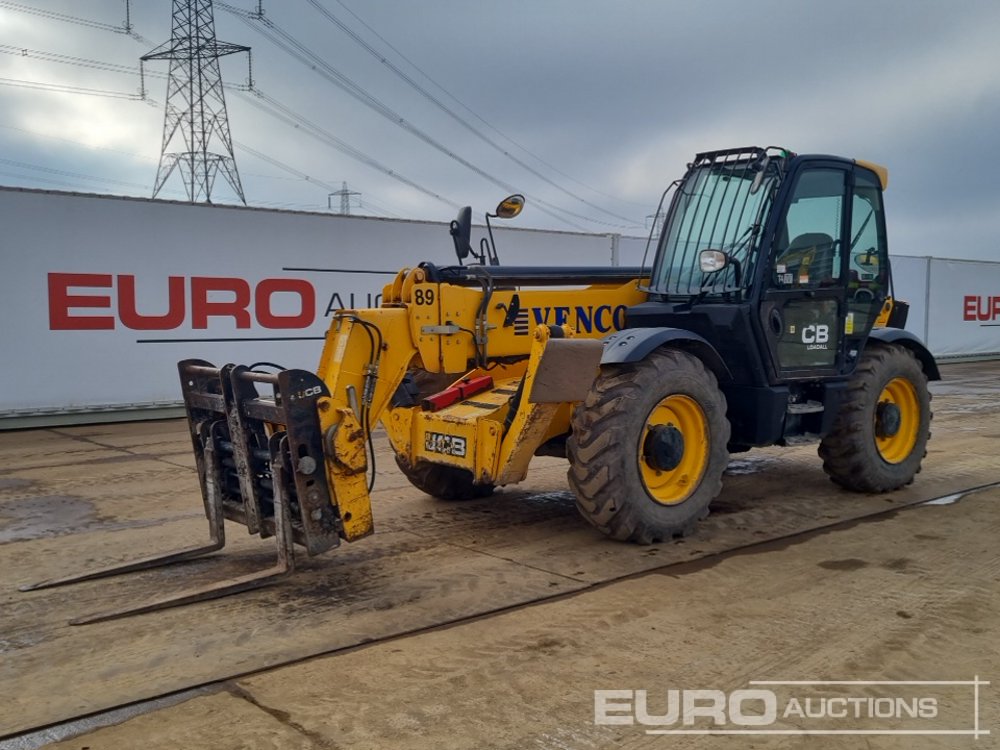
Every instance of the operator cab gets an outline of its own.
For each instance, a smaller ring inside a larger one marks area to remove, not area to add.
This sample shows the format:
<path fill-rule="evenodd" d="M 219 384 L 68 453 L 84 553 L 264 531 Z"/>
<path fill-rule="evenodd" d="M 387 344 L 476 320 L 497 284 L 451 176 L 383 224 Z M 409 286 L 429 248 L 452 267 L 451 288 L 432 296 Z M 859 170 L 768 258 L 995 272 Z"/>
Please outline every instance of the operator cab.
<path fill-rule="evenodd" d="M 785 404 L 800 404 L 816 413 L 795 430 L 824 433 L 835 410 L 838 392 L 854 370 L 869 333 L 890 294 L 889 264 L 882 196 L 887 180 L 887 170 L 870 163 L 822 155 L 798 155 L 784 149 L 750 147 L 697 154 L 672 196 L 657 246 L 648 289 L 650 301 L 628 309 L 628 328 L 668 327 L 693 332 L 718 352 L 728 371 L 719 383 L 728 396 L 734 429 L 749 444 L 764 444 L 792 426 L 785 422 Z M 772 425 L 758 423 L 752 415 L 768 412 L 776 416 Z"/>
<path fill-rule="evenodd" d="M 649 287 L 651 302 L 633 309 L 629 325 L 650 326 L 652 317 L 668 316 L 676 326 L 699 332 L 721 351 L 726 362 L 737 360 L 738 380 L 759 385 L 852 373 L 862 344 L 889 295 L 888 255 L 882 199 L 886 171 L 874 165 L 830 156 L 798 155 L 783 149 L 744 148 L 698 154 L 674 193 L 661 231 Z M 765 357 L 755 357 L 756 347 L 748 346 L 747 336 L 760 341 Z"/>

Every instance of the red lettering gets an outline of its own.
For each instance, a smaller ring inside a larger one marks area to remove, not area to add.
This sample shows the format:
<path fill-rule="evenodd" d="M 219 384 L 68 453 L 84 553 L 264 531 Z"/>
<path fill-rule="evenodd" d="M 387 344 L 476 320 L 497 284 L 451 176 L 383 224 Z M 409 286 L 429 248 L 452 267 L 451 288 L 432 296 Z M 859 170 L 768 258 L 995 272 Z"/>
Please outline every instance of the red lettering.
<path fill-rule="evenodd" d="M 274 329 L 296 329 L 307 328 L 314 322 L 316 307 L 315 291 L 309 282 L 301 279 L 264 279 L 257 286 L 255 292 L 255 312 L 258 323 L 265 328 Z M 272 312 L 271 299 L 274 293 L 289 293 L 298 295 L 301 303 L 300 313 L 294 315 L 276 315 Z"/>
<path fill-rule="evenodd" d="M 69 293 L 70 287 L 112 288 L 112 278 L 111 274 L 82 274 L 48 273 L 48 291 L 50 330 L 114 330 L 116 320 L 111 316 L 70 316 L 70 308 L 111 308 L 111 297 L 106 295 L 75 295 Z"/>
<path fill-rule="evenodd" d="M 191 277 L 191 288 L 192 329 L 208 329 L 208 317 L 233 317 L 239 330 L 251 328 L 251 316 L 247 309 L 251 300 L 250 286 L 245 280 L 233 278 Z M 209 300 L 209 292 L 224 292 L 233 294 L 234 299 L 227 301 Z"/>
<path fill-rule="evenodd" d="M 991 297 L 992 302 L 991 317 L 992 320 L 997 320 L 1000 316 L 1000 296 Z"/>
<path fill-rule="evenodd" d="M 964 306 L 963 313 L 963 319 L 967 321 L 974 321 L 976 318 L 976 304 L 977 298 L 974 296 L 964 296 L 963 301 Z"/>
<path fill-rule="evenodd" d="M 118 275 L 117 280 L 118 312 L 120 320 L 127 328 L 135 330 L 169 330 L 178 328 L 183 324 L 185 316 L 185 300 L 184 277 L 168 276 L 168 311 L 162 315 L 144 315 L 137 312 L 136 290 L 135 277 L 131 275 Z"/>

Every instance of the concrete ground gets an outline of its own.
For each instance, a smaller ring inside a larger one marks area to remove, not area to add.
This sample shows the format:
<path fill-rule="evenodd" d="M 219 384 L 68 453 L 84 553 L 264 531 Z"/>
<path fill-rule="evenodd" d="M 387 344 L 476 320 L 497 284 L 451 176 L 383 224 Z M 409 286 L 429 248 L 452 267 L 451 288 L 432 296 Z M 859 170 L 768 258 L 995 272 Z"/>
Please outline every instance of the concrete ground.
<path fill-rule="evenodd" d="M 168 423 L 46 430 L 0 436 L 0 570 L 4 570 L 0 622 L 0 746 L 27 747 L 83 731 L 54 748 L 245 747 L 698 747 L 991 747 L 1000 729 L 996 686 L 784 686 L 773 689 L 784 707 L 790 697 L 890 696 L 933 699 L 937 716 L 918 720 L 857 719 L 848 729 L 972 730 L 975 725 L 973 691 L 980 691 L 978 726 L 992 735 L 659 736 L 636 724 L 594 725 L 595 690 L 648 690 L 651 714 L 665 709 L 669 690 L 736 690 L 755 680 L 995 681 L 1000 670 L 1000 557 L 996 552 L 999 490 L 989 488 L 943 506 L 914 504 L 1000 480 L 1000 381 L 996 362 L 948 367 L 935 396 L 934 438 L 923 472 L 908 490 L 876 497 L 843 494 L 824 479 L 813 450 L 756 451 L 735 458 L 714 515 L 687 541 L 644 547 L 614 544 L 595 536 L 573 513 L 559 460 L 543 460 L 524 485 L 485 501 L 443 506 L 413 491 L 397 473 L 380 472 L 376 538 L 307 562 L 295 577 L 264 591 L 108 624 L 71 628 L 64 623 L 73 615 L 190 581 L 267 564 L 267 544 L 242 538 L 212 561 L 50 592 L 16 593 L 13 584 L 180 543 L 200 524 L 182 424 Z M 790 715 L 767 727 L 787 731 L 844 729 L 843 722 Z M 73 723 L 74 718 L 175 692 L 174 698 Z"/>

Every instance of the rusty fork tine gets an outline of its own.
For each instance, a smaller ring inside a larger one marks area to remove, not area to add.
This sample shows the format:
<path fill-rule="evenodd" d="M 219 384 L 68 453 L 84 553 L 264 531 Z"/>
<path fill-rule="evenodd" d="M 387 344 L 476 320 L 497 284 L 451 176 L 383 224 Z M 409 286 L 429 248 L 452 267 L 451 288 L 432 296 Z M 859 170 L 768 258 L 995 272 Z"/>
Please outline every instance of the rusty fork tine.
<path fill-rule="evenodd" d="M 79 582 L 109 577 L 117 575 L 166 565 L 195 558 L 221 549 L 225 544 L 224 518 L 221 495 L 214 472 L 209 470 L 206 475 L 206 494 L 210 499 L 205 508 L 209 524 L 210 542 L 205 545 L 190 547 L 168 553 L 141 558 L 130 562 L 112 565 L 62 577 L 49 579 L 34 583 L 19 586 L 19 591 L 29 591 L 56 587 Z M 213 466 L 212 454 L 213 448 L 210 443 L 205 447 L 209 458 L 208 465 Z"/>
<path fill-rule="evenodd" d="M 205 546 L 187 548 L 170 553 L 143 558 L 127 563 L 109 566 L 88 571 L 84 573 L 49 579 L 34 583 L 19 586 L 18 590 L 23 592 L 56 587 L 73 583 L 109 577 L 121 574 L 167 565 L 172 563 L 191 559 L 220 549 L 224 544 L 214 542 Z"/>
<path fill-rule="evenodd" d="M 274 478 L 275 535 L 277 542 L 277 564 L 265 570 L 248 574 L 226 581 L 222 581 L 139 605 L 110 610 L 70 620 L 69 625 L 81 625 L 126 617 L 223 597 L 268 585 L 294 571 L 294 544 L 289 505 L 284 494 L 284 469 L 280 443 L 288 439 L 282 435 L 272 435 L 270 441 L 272 474 Z M 221 525 L 221 507 L 218 516 Z"/>

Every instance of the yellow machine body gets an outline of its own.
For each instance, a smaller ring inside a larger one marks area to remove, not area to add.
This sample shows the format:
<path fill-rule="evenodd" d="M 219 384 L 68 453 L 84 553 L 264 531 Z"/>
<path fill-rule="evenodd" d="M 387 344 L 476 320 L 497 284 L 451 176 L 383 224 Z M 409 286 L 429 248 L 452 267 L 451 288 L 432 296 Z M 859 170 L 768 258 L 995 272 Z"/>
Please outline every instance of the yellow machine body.
<path fill-rule="evenodd" d="M 582 400 L 597 374 L 602 347 L 599 339 L 623 326 L 625 309 L 645 299 L 638 280 L 573 289 L 492 290 L 489 308 L 477 316 L 483 296 L 482 290 L 445 283 L 427 283 L 423 269 L 403 269 L 385 289 L 381 308 L 342 311 L 333 318 L 317 372 L 330 394 L 318 402 L 321 432 L 336 436 L 327 442 L 326 474 L 339 510 L 345 539 L 354 540 L 372 532 L 373 526 L 365 472 L 364 427 L 359 419 L 367 397 L 367 425 L 382 422 L 396 455 L 409 466 L 427 462 L 469 471 L 478 485 L 514 484 L 525 477 L 530 459 L 543 444 L 569 432 L 572 404 Z M 455 383 L 490 374 L 493 386 L 438 410 L 425 410 L 420 403 L 397 407 L 390 403 L 409 371 L 454 375 Z M 372 371 L 372 346 L 381 347 L 377 373 Z M 485 346 L 485 367 L 470 366 Z M 364 323 L 379 327 L 381 341 L 374 340 Z M 510 305 L 519 305 L 521 313 L 509 320 Z"/>

